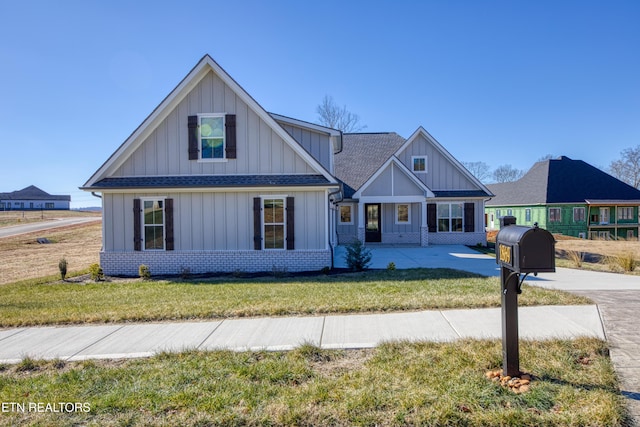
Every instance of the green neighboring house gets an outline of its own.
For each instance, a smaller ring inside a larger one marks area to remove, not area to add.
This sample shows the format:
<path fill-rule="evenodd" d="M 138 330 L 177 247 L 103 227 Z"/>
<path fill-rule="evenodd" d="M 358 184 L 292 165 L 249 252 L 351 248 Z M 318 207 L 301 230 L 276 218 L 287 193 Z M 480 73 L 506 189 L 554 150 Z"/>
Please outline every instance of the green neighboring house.
<path fill-rule="evenodd" d="M 534 222 L 553 233 L 589 239 L 638 239 L 640 232 L 639 212 L 640 208 L 640 190 L 635 188 L 580 160 L 574 160 L 564 156 L 557 159 L 551 159 L 538 162 L 520 179 L 514 182 L 494 184 L 486 186 L 496 196 L 485 204 L 486 225 L 489 230 L 500 228 L 499 218 L 508 215 L 516 217 L 516 224 L 533 226 Z"/>

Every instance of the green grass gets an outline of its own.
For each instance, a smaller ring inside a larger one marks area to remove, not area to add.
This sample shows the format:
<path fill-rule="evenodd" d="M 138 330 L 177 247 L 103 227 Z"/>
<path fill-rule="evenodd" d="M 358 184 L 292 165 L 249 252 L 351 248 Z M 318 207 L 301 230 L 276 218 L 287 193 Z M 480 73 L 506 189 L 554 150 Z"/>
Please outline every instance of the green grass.
<path fill-rule="evenodd" d="M 499 341 L 461 341 L 454 343 L 389 343 L 372 350 L 329 351 L 306 345 L 290 352 L 191 352 L 179 354 L 162 354 L 146 360 L 110 361 L 92 361 L 72 363 L 30 361 L 25 365 L 5 366 L 0 372 L 0 402 L 77 402 L 85 404 L 90 411 L 65 414 L 8 412 L 0 414 L 0 425 L 94 426 L 201 425 L 264 425 L 285 426 L 366 425 L 399 426 L 403 425 L 454 426 L 616 426 L 625 423 L 624 401 L 618 392 L 616 379 L 604 342 L 592 338 L 572 341 L 523 342 L 521 346 L 521 368 L 535 375 L 529 392 L 517 395 L 484 377 L 485 372 L 500 366 L 501 348 Z"/>
<path fill-rule="evenodd" d="M 53 324 L 194 319 L 257 316 L 310 315 L 331 313 L 379 312 L 411 310 L 500 307 L 500 287 L 498 278 L 488 278 L 460 271 L 444 269 L 413 269 L 415 270 L 373 271 L 337 275 L 305 277 L 268 277 L 245 279 L 228 277 L 203 281 L 145 281 L 139 280 L 90 283 L 73 283 L 53 281 L 34 280 L 0 286 L 3 295 L 0 301 L 0 327 Z M 525 286 L 519 301 L 520 305 L 562 305 L 591 303 L 588 299 L 563 292 Z"/>

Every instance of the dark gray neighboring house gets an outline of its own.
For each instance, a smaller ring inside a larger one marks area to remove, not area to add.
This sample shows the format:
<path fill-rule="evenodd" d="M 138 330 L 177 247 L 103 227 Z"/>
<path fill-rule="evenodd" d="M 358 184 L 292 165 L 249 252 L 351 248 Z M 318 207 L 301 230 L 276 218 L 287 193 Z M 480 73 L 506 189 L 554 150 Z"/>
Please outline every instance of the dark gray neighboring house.
<path fill-rule="evenodd" d="M 32 185 L 20 190 L 6 193 L 0 193 L 0 211 L 19 210 L 70 210 L 71 195 L 52 195 Z"/>

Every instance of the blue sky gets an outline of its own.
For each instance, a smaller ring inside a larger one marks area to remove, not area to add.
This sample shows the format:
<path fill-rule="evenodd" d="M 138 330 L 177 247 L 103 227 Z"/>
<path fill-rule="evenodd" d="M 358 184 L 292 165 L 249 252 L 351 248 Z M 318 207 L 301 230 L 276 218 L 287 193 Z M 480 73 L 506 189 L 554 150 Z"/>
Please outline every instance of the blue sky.
<path fill-rule="evenodd" d="M 0 192 L 16 190 L 33 184 L 52 194 L 72 194 L 72 207 L 99 205 L 99 200 L 78 189 L 207 52 L 268 111 L 312 122 L 317 120 L 315 109 L 326 93 L 358 115 L 368 131 L 395 131 L 406 138 L 421 125 L 461 161 L 483 161 L 493 168 L 506 163 L 525 170 L 545 154 L 564 155 L 604 168 L 624 150 L 640 144 L 640 1 L 539 0 L 483 1 L 446 0 L 308 1 L 136 1 L 0 0 Z"/>

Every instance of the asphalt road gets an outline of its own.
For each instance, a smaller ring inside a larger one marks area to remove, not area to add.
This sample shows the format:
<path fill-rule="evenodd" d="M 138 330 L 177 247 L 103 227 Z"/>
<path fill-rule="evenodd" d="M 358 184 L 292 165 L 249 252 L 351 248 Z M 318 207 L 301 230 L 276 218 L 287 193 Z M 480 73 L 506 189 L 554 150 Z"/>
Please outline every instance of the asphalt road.
<path fill-rule="evenodd" d="M 56 219 L 48 221 L 38 222 L 20 225 L 4 227 L 0 228 L 0 238 L 8 237 L 17 235 L 46 230 L 54 228 L 91 222 L 100 221 L 100 217 L 81 217 L 77 218 L 70 218 Z"/>

